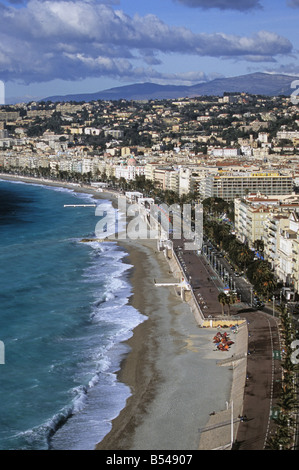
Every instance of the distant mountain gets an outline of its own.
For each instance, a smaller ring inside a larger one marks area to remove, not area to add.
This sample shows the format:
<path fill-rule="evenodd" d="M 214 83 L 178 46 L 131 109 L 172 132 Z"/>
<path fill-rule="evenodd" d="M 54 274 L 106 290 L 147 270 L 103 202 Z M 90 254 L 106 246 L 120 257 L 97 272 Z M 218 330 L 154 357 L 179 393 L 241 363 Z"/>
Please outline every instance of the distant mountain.
<path fill-rule="evenodd" d="M 203 96 L 207 95 L 222 96 L 226 92 L 244 92 L 252 94 L 270 96 L 289 95 L 294 91 L 291 87 L 291 84 L 297 77 L 279 74 L 255 73 L 235 77 L 221 78 L 191 86 L 161 85 L 150 83 L 135 84 L 113 88 L 93 93 L 75 94 L 71 94 L 63 96 L 54 96 L 43 99 L 46 101 L 59 102 L 77 101 L 78 102 L 82 101 L 86 102 L 96 100 L 120 100 L 118 99 L 132 100 L 176 99 L 177 98 Z"/>

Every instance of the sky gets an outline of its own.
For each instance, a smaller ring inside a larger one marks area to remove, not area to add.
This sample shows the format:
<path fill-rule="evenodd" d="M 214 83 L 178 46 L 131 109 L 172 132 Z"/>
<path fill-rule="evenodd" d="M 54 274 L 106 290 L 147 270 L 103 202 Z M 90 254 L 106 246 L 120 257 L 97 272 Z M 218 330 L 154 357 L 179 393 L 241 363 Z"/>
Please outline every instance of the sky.
<path fill-rule="evenodd" d="M 0 0 L 0 80 L 5 86 L 5 104 L 41 99 L 55 95 L 64 95 L 72 93 L 90 93 L 128 84 L 150 82 L 162 84 L 191 85 L 221 77 L 230 77 L 256 72 L 283 73 L 299 77 L 299 37 L 298 32 L 299 0 L 53 0 Z"/>

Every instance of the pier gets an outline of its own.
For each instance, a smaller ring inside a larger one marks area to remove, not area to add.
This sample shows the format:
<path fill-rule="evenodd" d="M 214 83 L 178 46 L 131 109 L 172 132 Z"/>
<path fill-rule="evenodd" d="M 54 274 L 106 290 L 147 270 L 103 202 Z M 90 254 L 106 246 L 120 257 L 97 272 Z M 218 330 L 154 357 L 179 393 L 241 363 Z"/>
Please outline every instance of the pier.
<path fill-rule="evenodd" d="M 76 205 L 64 205 L 64 207 L 95 207 L 98 205 L 94 204 L 80 204 Z"/>

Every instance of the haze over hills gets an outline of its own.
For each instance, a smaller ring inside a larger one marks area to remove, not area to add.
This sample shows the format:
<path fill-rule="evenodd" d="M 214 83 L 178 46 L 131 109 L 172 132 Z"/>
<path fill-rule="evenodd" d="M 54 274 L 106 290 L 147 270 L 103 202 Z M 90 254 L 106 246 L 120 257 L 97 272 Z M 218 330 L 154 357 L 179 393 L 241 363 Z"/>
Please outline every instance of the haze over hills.
<path fill-rule="evenodd" d="M 79 101 L 114 100 L 124 99 L 127 100 L 144 100 L 167 99 L 173 99 L 187 97 L 204 96 L 208 95 L 221 96 L 226 92 L 244 92 L 252 94 L 269 96 L 290 95 L 294 90 L 291 86 L 292 82 L 296 80 L 296 76 L 291 76 L 280 74 L 258 73 L 253 73 L 236 77 L 222 78 L 218 78 L 211 81 L 189 86 L 162 85 L 151 83 L 140 83 L 113 88 L 97 92 L 91 93 L 72 94 L 61 96 L 53 96 L 45 98 L 44 101 L 60 102 L 74 101 L 81 102 Z"/>

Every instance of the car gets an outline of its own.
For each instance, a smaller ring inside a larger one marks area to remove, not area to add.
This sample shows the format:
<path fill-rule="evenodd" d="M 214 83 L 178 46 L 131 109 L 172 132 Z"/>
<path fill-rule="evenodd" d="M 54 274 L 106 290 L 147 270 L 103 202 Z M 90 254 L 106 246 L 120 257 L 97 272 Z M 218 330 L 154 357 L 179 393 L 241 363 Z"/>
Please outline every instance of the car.
<path fill-rule="evenodd" d="M 260 309 L 263 309 L 265 305 L 263 302 L 259 301 L 260 302 L 253 302 L 253 307 Z"/>

